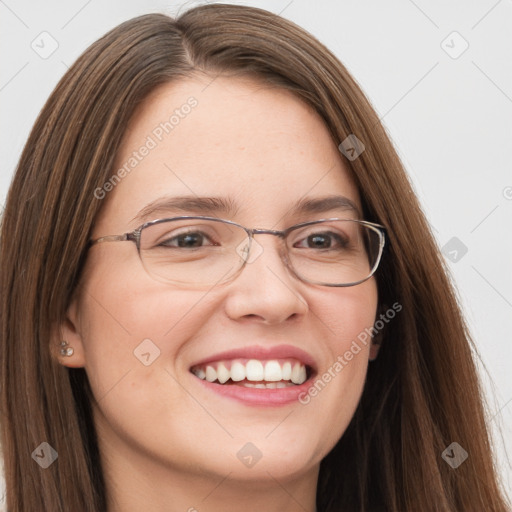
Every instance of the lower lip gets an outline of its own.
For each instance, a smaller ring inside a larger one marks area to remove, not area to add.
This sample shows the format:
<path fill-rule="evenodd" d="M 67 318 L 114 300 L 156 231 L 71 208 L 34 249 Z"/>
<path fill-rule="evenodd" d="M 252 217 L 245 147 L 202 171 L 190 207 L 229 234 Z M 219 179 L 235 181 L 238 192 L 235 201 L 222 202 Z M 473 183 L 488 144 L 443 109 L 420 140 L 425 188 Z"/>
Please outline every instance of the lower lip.
<path fill-rule="evenodd" d="M 193 375 L 193 377 L 208 389 L 218 394 L 241 402 L 247 405 L 260 406 L 281 406 L 296 402 L 299 402 L 299 395 L 306 393 L 311 384 L 311 377 L 301 385 L 296 385 L 283 388 L 265 389 L 244 387 L 239 385 L 229 385 L 215 384 L 199 378 Z"/>

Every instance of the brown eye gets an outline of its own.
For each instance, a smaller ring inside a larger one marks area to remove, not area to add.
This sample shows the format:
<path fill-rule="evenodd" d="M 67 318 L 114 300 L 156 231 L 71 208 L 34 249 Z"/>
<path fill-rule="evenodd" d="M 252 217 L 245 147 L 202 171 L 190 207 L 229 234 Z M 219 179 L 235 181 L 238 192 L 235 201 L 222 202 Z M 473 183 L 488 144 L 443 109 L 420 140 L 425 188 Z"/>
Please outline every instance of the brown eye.
<path fill-rule="evenodd" d="M 330 232 L 322 232 L 320 233 L 316 233 L 309 235 L 298 243 L 294 244 L 294 247 L 302 247 L 314 249 L 319 249 L 342 248 L 347 245 L 347 241 L 342 238 L 338 233 Z"/>
<path fill-rule="evenodd" d="M 210 240 L 207 236 L 200 232 L 188 232 L 190 233 L 181 234 L 165 240 L 158 245 L 168 247 L 191 248 L 202 247 L 204 244 L 204 242 Z"/>

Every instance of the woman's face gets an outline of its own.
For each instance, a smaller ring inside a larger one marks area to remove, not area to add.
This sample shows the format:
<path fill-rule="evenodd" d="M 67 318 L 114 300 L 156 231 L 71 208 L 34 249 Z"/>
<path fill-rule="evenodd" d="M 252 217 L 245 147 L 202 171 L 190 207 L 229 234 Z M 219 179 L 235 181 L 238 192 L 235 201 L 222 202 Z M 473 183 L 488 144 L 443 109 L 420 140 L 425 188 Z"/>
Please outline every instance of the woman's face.
<path fill-rule="evenodd" d="M 363 389 L 370 352 L 369 343 L 358 342 L 359 350 L 352 348 L 359 335 L 374 324 L 377 306 L 377 290 L 374 278 L 353 287 L 328 287 L 301 282 L 289 272 L 279 255 L 280 238 L 256 234 L 255 257 L 232 282 L 199 288 L 172 285 L 150 277 L 142 265 L 134 242 L 103 242 L 90 247 L 80 297 L 71 305 L 65 335 L 75 355 L 65 358 L 64 365 L 85 367 L 94 396 L 94 418 L 106 467 L 135 467 L 142 472 L 158 469 L 218 479 L 225 477 L 256 481 L 272 477 L 281 482 L 301 474 L 316 474 L 319 463 L 341 437 L 353 415 Z M 241 78 L 218 77 L 213 80 L 192 79 L 162 86 L 145 101 L 127 128 L 115 171 L 121 179 L 102 189 L 105 203 L 92 238 L 130 232 L 147 220 L 184 215 L 206 215 L 229 219 L 249 228 L 283 229 L 303 221 L 332 217 L 358 218 L 359 214 L 346 206 L 300 213 L 295 208 L 299 202 L 335 195 L 350 199 L 361 212 L 360 198 L 337 149 L 320 117 L 290 93 Z M 270 361 L 277 361 L 283 380 L 279 387 L 246 387 L 244 381 L 208 382 L 200 372 L 208 366 L 220 373 L 239 362 L 248 374 L 248 360 L 256 373 Z M 232 210 L 174 209 L 164 202 L 182 196 L 197 198 L 216 197 L 233 204 Z M 296 370 L 295 381 L 301 382 L 301 365 L 307 365 L 309 379 L 303 384 L 290 383 L 285 363 Z M 328 372 L 316 393 L 308 393 L 311 384 Z"/>

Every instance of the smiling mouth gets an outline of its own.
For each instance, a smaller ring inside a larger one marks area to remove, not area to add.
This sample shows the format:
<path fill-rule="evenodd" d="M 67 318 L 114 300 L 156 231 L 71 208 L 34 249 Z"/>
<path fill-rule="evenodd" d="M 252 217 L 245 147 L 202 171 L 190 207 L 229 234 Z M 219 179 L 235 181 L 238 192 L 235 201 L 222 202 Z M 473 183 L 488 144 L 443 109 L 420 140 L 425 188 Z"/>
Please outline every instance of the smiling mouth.
<path fill-rule="evenodd" d="M 193 366 L 190 370 L 197 378 L 214 384 L 225 385 L 235 385 L 248 388 L 271 389 L 291 387 L 301 385 L 312 376 L 312 368 L 295 358 L 262 360 L 256 359 L 246 359 L 239 358 Z"/>

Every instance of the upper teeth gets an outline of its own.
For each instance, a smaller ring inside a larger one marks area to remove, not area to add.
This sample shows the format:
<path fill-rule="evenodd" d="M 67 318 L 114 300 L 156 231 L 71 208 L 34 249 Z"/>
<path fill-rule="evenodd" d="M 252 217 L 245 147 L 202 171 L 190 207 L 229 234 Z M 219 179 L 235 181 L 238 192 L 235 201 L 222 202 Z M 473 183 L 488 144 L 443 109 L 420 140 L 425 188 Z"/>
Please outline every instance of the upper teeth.
<path fill-rule="evenodd" d="M 198 377 L 204 380 L 211 382 L 217 381 L 222 384 L 226 382 L 230 379 L 235 382 L 246 380 L 250 381 L 266 381 L 271 382 L 290 381 L 296 384 L 301 384 L 306 381 L 307 377 L 306 366 L 299 362 L 289 360 L 285 361 L 272 360 L 262 361 L 254 359 L 248 360 L 234 360 L 227 362 L 210 363 L 200 367 L 192 368 L 193 373 Z"/>

